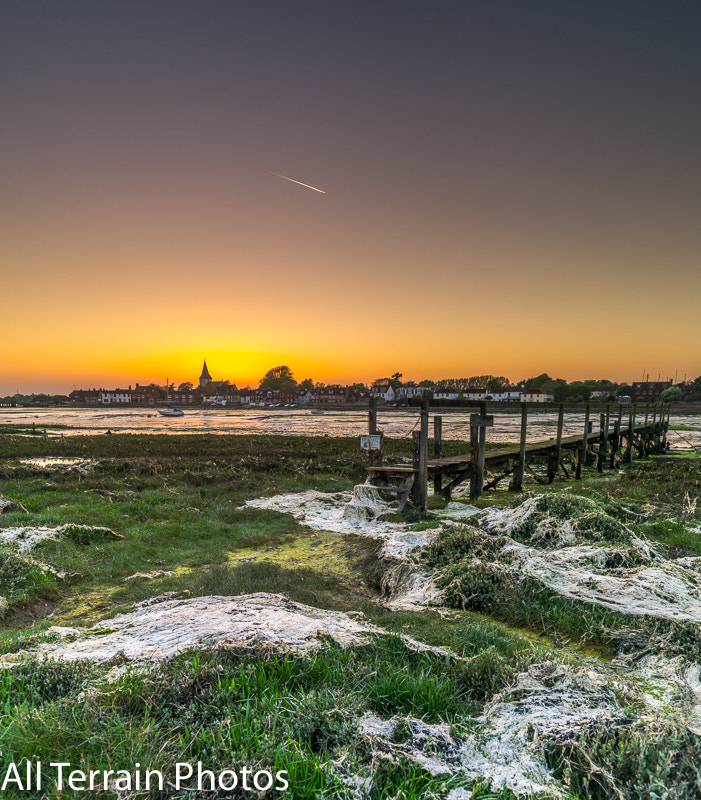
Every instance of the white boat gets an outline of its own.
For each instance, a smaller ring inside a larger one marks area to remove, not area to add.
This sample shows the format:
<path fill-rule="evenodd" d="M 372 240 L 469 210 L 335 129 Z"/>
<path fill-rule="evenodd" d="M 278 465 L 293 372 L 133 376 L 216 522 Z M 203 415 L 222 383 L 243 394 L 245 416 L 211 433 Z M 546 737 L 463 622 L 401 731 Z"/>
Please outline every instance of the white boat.
<path fill-rule="evenodd" d="M 180 417 L 184 416 L 184 412 L 180 409 L 176 407 L 169 404 L 169 379 L 167 379 L 166 384 L 167 397 L 166 400 L 167 404 L 166 408 L 162 409 L 158 409 L 158 413 L 163 416 L 170 417 Z"/>
<path fill-rule="evenodd" d="M 158 413 L 163 416 L 170 417 L 180 417 L 184 416 L 184 412 L 180 409 L 172 406 L 169 406 L 163 409 L 158 409 Z"/>

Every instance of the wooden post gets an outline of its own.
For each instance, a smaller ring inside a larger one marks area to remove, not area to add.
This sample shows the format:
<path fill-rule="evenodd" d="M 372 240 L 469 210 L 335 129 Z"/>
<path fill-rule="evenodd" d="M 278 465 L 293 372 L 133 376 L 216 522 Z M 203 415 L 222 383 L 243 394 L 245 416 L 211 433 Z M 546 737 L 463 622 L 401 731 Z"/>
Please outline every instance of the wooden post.
<path fill-rule="evenodd" d="M 607 434 L 606 421 L 606 414 L 602 413 L 600 415 L 599 451 L 597 461 L 597 471 L 602 474 L 606 450 L 606 438 Z"/>
<path fill-rule="evenodd" d="M 479 469 L 478 479 L 480 487 L 480 494 L 482 493 L 486 439 L 487 413 L 487 402 L 481 402 L 479 407 L 481 420 L 480 421 L 478 461 L 478 471 Z"/>
<path fill-rule="evenodd" d="M 369 408 L 368 431 L 371 436 L 377 433 L 377 400 L 375 397 L 371 397 L 369 403 Z"/>
<path fill-rule="evenodd" d="M 581 479 L 581 474 L 582 466 L 585 464 L 588 450 L 590 405 L 588 402 L 585 407 L 584 430 L 582 442 L 576 468 L 575 477 L 577 479 Z"/>
<path fill-rule="evenodd" d="M 480 414 L 472 414 L 470 418 L 471 444 L 471 466 L 470 489 L 470 499 L 476 499 L 481 495 L 483 490 L 484 458 L 486 442 L 486 427 L 493 426 L 493 418 L 486 414 L 487 406 L 486 402 L 480 402 Z"/>
<path fill-rule="evenodd" d="M 642 442 L 641 457 L 646 457 L 649 453 L 649 440 L 648 429 L 649 407 L 649 401 L 645 407 L 645 416 L 644 429 L 642 435 Z"/>
<path fill-rule="evenodd" d="M 615 463 L 620 436 L 620 420 L 616 419 L 613 424 L 613 433 L 611 443 L 611 450 L 609 460 L 609 468 L 612 469 L 615 467 Z"/>
<path fill-rule="evenodd" d="M 667 448 L 667 433 L 669 426 L 669 419 L 671 411 L 671 403 L 669 403 L 666 408 L 666 412 L 663 416 L 662 445 L 662 451 L 665 452 Z"/>
<path fill-rule="evenodd" d="M 520 443 L 520 448 L 518 461 L 514 467 L 512 483 L 510 489 L 514 491 L 521 491 L 522 487 L 525 470 L 526 439 L 527 435 L 527 405 L 525 402 L 521 404 L 521 420 Z"/>
<path fill-rule="evenodd" d="M 442 416 L 434 416 L 434 449 L 433 453 L 435 459 L 440 459 L 442 455 Z M 440 495 L 442 492 L 442 474 L 435 474 L 434 479 L 434 495 Z"/>
<path fill-rule="evenodd" d="M 420 430 L 414 433 L 414 447 L 415 451 L 414 460 L 416 472 L 412 493 L 415 506 L 422 511 L 427 511 L 428 469 L 428 428 L 429 416 L 428 401 L 423 401 L 422 405 L 420 421 Z M 418 432 L 418 445 L 417 447 L 416 435 Z"/>
<path fill-rule="evenodd" d="M 653 453 L 658 453 L 659 451 L 658 425 L 657 424 L 657 404 L 653 404 L 653 414 L 651 428 L 651 434 L 652 442 L 651 449 Z"/>
<path fill-rule="evenodd" d="M 604 455 L 604 467 L 606 464 L 606 459 L 609 447 L 609 441 L 610 419 L 610 402 L 607 402 L 606 406 L 605 425 Z"/>
<path fill-rule="evenodd" d="M 434 416 L 434 458 L 440 459 L 442 455 L 442 416 Z"/>
<path fill-rule="evenodd" d="M 555 446 L 555 452 L 557 453 L 557 457 L 555 465 L 555 473 L 560 467 L 560 460 L 562 457 L 562 427 L 565 421 L 565 407 L 564 403 L 560 403 L 560 406 L 557 411 L 557 440 Z"/>
<path fill-rule="evenodd" d="M 618 414 L 616 419 L 613 424 L 613 434 L 611 438 L 611 452 L 609 462 L 609 468 L 611 469 L 615 468 L 616 457 L 620 448 L 621 438 L 622 405 L 619 402 L 618 407 Z"/>
<path fill-rule="evenodd" d="M 629 420 L 628 439 L 627 446 L 626 459 L 627 463 L 633 463 L 634 457 L 634 447 L 635 427 L 637 407 L 637 404 L 634 403 L 631 410 Z"/>

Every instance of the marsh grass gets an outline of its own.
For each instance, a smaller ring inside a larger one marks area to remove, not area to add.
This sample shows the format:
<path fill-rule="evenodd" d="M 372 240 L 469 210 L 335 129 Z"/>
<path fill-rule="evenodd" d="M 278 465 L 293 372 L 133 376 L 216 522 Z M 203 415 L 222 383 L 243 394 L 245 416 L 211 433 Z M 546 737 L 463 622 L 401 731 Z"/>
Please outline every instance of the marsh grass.
<path fill-rule="evenodd" d="M 456 787 L 472 788 L 474 800 L 510 800 L 514 795 L 456 777 L 432 776 L 400 755 L 387 759 L 358 734 L 358 717 L 365 712 L 451 723 L 457 736 L 472 726 L 472 716 L 528 666 L 552 655 L 552 648 L 517 629 L 595 644 L 601 654 L 649 648 L 701 658 L 701 635 L 695 626 L 630 619 L 601 608 L 560 598 L 534 582 L 512 580 L 499 571 L 470 567 L 476 542 L 457 535 L 441 539 L 426 555 L 431 568 L 446 568 L 445 590 L 455 612 L 449 618 L 432 611 L 393 611 L 377 603 L 370 574 L 378 553 L 372 541 L 342 536 L 326 563 L 321 556 L 310 566 L 284 560 L 294 544 L 311 535 L 288 515 L 240 507 L 246 499 L 288 491 L 348 489 L 365 478 L 366 460 L 355 439 L 246 436 L 146 436 L 125 434 L 49 439 L 0 435 L 0 494 L 20 500 L 29 512 L 0 516 L 0 526 L 83 524 L 105 526 L 124 537 L 118 540 L 73 536 L 40 544 L 34 557 L 74 575 L 69 583 L 46 583 L 10 564 L 7 579 L 15 588 L 0 637 L 0 652 L 11 654 L 38 644 L 50 623 L 91 624 L 132 609 L 133 603 L 170 591 L 181 597 L 273 591 L 314 607 L 357 612 L 393 634 L 344 650 L 330 642 L 310 657 L 231 649 L 191 651 L 147 670 L 131 668 L 107 681 L 109 666 L 36 662 L 0 671 L 0 762 L 35 758 L 70 761 L 78 768 L 127 767 L 137 762 L 168 772 L 176 760 L 201 761 L 215 770 L 242 763 L 289 771 L 292 798 L 352 797 L 345 776 L 367 777 L 370 798 L 440 798 Z M 580 508 L 576 495 L 595 500 L 612 519 L 671 546 L 697 550 L 691 529 L 699 523 L 699 461 L 641 463 L 606 483 L 594 476 L 571 486 L 568 498 L 550 501 L 549 511 L 565 518 Z M 674 729 L 634 733 L 586 730 L 582 746 L 618 779 L 648 788 L 647 772 L 672 777 L 672 766 L 688 779 L 688 762 L 663 755 L 688 748 L 697 753 L 699 744 Z M 581 753 L 565 739 L 551 750 L 552 763 L 573 787 L 572 797 L 597 796 Z M 17 462 L 20 457 L 45 456 L 96 458 L 98 462 L 87 474 L 47 472 Z M 412 652 L 398 635 L 452 650 L 455 656 Z M 501 491 L 479 499 L 482 505 L 521 503 L 524 496 Z M 410 455 L 409 441 L 387 442 L 385 455 L 396 460 Z M 172 570 L 172 576 L 124 582 L 132 573 Z M 403 519 L 419 530 L 436 524 L 430 513 Z M 277 556 L 242 561 L 256 547 Z M 443 443 L 446 455 L 464 450 L 464 443 Z M 621 528 L 614 526 L 598 532 L 604 540 Z M 196 791 L 167 797 L 200 797 Z M 435 497 L 431 511 L 445 504 Z"/>
<path fill-rule="evenodd" d="M 131 765 L 137 762 L 172 774 L 176 761 L 200 761 L 216 769 L 242 763 L 289 770 L 291 787 L 286 796 L 300 798 L 351 796 L 341 779 L 343 774 L 371 774 L 371 797 L 441 797 L 457 785 L 469 785 L 464 778 L 433 777 L 414 764 L 401 760 L 392 767 L 375 762 L 369 743 L 358 735 L 357 719 L 367 711 L 459 723 L 475 708 L 463 663 L 459 659 L 409 651 L 397 636 L 380 636 L 367 645 L 343 649 L 329 641 L 322 650 L 308 657 L 227 648 L 185 652 L 144 672 L 133 668 L 114 680 L 106 681 L 108 667 L 51 661 L 0 671 L 0 706 L 2 710 L 2 762 L 19 762 L 49 753 L 54 761 L 67 761 L 84 770 Z M 191 791 L 168 796 L 193 797 Z M 481 797 L 511 795 L 493 795 L 483 788 Z M 344 769 L 329 767 L 332 759 Z"/>

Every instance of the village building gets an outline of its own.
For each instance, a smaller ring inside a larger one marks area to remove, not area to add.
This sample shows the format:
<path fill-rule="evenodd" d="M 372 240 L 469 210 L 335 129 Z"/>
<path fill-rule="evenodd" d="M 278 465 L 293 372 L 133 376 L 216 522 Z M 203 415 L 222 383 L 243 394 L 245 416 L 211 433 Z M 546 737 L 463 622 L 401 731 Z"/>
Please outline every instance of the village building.
<path fill-rule="evenodd" d="M 85 390 L 75 390 L 69 394 L 69 400 L 71 404 L 78 405 L 85 405 L 96 406 L 98 405 L 99 393 L 97 389 Z"/>
<path fill-rule="evenodd" d="M 134 390 L 132 392 L 132 405 L 149 406 L 154 406 L 159 400 L 161 390 L 154 383 L 147 386 L 142 386 L 137 383 Z"/>
<path fill-rule="evenodd" d="M 397 393 L 397 399 L 423 399 L 426 393 L 431 392 L 427 388 L 415 386 L 403 386 L 398 388 Z"/>
<path fill-rule="evenodd" d="M 132 399 L 131 386 L 128 390 L 124 389 L 104 390 L 100 389 L 98 396 L 98 404 L 103 405 L 121 405 L 130 404 Z"/>
<path fill-rule="evenodd" d="M 552 392 L 538 388 L 531 389 L 526 389 L 521 392 L 520 398 L 521 402 L 544 403 L 554 402 L 554 396 Z"/>
<path fill-rule="evenodd" d="M 338 385 L 329 385 L 314 390 L 314 402 L 321 405 L 332 404 L 341 404 L 347 402 L 348 392 L 348 388 Z"/>
<path fill-rule="evenodd" d="M 641 381 L 633 383 L 632 390 L 632 398 L 634 402 L 661 402 L 661 398 L 663 391 L 672 385 L 672 381 Z"/>

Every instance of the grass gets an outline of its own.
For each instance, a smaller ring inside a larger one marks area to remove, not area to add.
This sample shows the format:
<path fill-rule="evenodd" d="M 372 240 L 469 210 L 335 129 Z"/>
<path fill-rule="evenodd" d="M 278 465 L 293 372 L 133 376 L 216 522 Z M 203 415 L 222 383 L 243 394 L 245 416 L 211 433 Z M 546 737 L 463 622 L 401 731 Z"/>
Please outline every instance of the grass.
<path fill-rule="evenodd" d="M 531 665 L 547 659 L 571 657 L 522 631 L 594 644 L 601 656 L 662 641 L 667 652 L 701 657 L 701 636 L 693 625 L 643 621 L 634 632 L 623 615 L 556 596 L 536 583 L 470 563 L 475 553 L 487 560 L 499 541 L 479 542 L 464 531 L 441 537 L 426 551 L 426 567 L 444 570 L 443 582 L 454 613 L 393 611 L 378 603 L 372 575 L 377 566 L 377 544 L 367 538 L 310 533 L 288 515 L 241 507 L 248 498 L 309 489 L 344 491 L 365 478 L 365 457 L 355 439 L 243 436 L 147 436 L 127 434 L 49 439 L 13 436 L 5 430 L 0 436 L 0 494 L 19 500 L 29 513 L 11 512 L 0 517 L 0 527 L 86 525 L 109 527 L 120 539 L 75 528 L 72 535 L 38 545 L 31 558 L 72 575 L 66 581 L 8 550 L 0 550 L 0 594 L 7 600 L 0 651 L 9 654 L 36 645 L 51 624 L 90 625 L 131 609 L 133 603 L 171 591 L 182 597 L 274 592 L 314 607 L 356 612 L 392 634 L 345 650 L 329 642 L 313 657 L 224 649 L 190 651 L 144 671 L 131 668 L 108 680 L 108 666 L 37 661 L 0 671 L 0 766 L 35 758 L 70 761 L 77 770 L 140 763 L 171 774 L 177 761 L 197 762 L 215 770 L 239 763 L 288 772 L 291 790 L 286 797 L 352 797 L 348 776 L 367 778 L 368 798 L 438 798 L 459 787 L 471 789 L 476 800 L 511 800 L 513 794 L 455 776 L 434 776 L 402 756 L 376 750 L 358 731 L 358 717 L 367 712 L 398 719 L 397 741 L 408 734 L 407 717 L 450 724 L 456 736 L 464 735 L 486 702 Z M 557 497 L 538 500 L 546 511 L 563 519 L 601 509 L 595 538 L 625 544 L 625 527 L 683 552 L 701 552 L 694 529 L 699 523 L 699 462 L 658 460 L 638 464 L 605 483 L 594 474 Z M 647 773 L 673 781 L 673 769 L 688 780 L 688 761 L 663 755 L 699 745 L 678 729 L 635 729 L 629 732 L 584 730 L 581 746 L 619 780 L 656 790 Z M 598 796 L 581 752 L 569 738 L 549 749 L 549 759 L 577 797 Z M 18 460 L 34 456 L 97 459 L 89 472 L 46 472 Z M 454 656 L 412 652 L 399 635 L 451 650 Z M 515 505 L 524 495 L 487 493 L 478 503 Z M 414 531 L 435 527 L 437 518 L 430 513 L 405 517 Z M 407 441 L 385 443 L 388 458 L 407 458 L 411 446 Z M 124 580 L 136 572 L 172 571 L 152 580 Z M 445 442 L 445 455 L 464 451 L 464 443 Z M 204 793 L 188 791 L 170 797 L 205 797 Z M 446 503 L 434 497 L 430 509 L 437 511 Z"/>
<path fill-rule="evenodd" d="M 246 764 L 273 771 L 288 769 L 291 788 L 286 797 L 352 797 L 342 778 L 347 774 L 367 774 L 370 778 L 370 797 L 385 798 L 389 786 L 404 797 L 444 796 L 450 788 L 466 784 L 464 778 L 433 777 L 414 764 L 400 761 L 390 772 L 383 765 L 373 771 L 373 755 L 366 739 L 358 734 L 358 718 L 367 711 L 458 723 L 473 707 L 471 679 L 460 660 L 409 651 L 397 637 L 378 637 L 371 645 L 343 649 L 331 643 L 311 657 L 244 652 L 233 649 L 186 652 L 146 672 L 131 669 L 116 680 L 106 681 L 106 667 L 50 661 L 0 672 L 0 707 L 5 709 L 2 722 L 2 759 L 5 764 L 35 759 L 37 753 L 50 752 L 54 761 L 64 761 L 83 771 L 139 763 L 173 776 L 176 762 L 203 762 L 204 766 Z M 174 797 L 206 796 L 184 790 L 167 795 Z M 341 766 L 329 769 L 329 759 Z"/>

